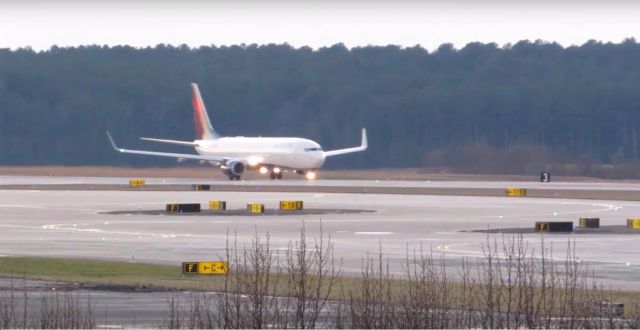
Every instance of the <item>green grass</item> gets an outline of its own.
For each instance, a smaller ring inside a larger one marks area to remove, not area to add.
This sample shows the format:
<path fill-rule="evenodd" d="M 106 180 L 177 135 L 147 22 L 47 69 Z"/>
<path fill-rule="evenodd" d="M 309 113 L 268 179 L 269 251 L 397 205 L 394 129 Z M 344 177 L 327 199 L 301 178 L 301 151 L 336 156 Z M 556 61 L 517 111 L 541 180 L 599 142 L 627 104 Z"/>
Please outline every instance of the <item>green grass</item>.
<path fill-rule="evenodd" d="M 100 285 L 128 286 L 132 290 L 144 289 L 181 290 L 222 290 L 224 283 L 225 276 L 215 275 L 182 275 L 180 266 L 93 260 L 32 257 L 0 257 L 0 277 L 54 281 Z M 361 283 L 362 279 L 346 276 L 342 276 L 337 279 L 335 290 L 329 298 L 340 299 L 340 289 L 352 288 Z M 640 301 L 640 292 L 612 290 L 605 293 L 614 295 L 615 301 L 629 304 Z M 406 280 L 396 278 L 391 280 L 391 291 L 394 296 L 400 292 L 407 284 Z M 284 294 L 289 291 L 286 287 L 286 274 L 279 274 L 279 283 L 276 294 Z M 462 296 L 460 284 L 452 283 L 450 295 L 452 300 L 459 300 Z M 473 288 L 478 289 L 478 284 L 472 284 Z"/>
<path fill-rule="evenodd" d="M 204 275 L 200 276 L 186 275 L 181 274 L 181 266 L 161 265 L 150 264 L 106 261 L 75 259 L 28 257 L 1 257 L 0 262 L 0 276 L 16 278 L 51 280 L 96 284 L 156 287 L 168 289 L 196 289 L 206 287 L 210 289 L 222 284 L 224 277 Z"/>

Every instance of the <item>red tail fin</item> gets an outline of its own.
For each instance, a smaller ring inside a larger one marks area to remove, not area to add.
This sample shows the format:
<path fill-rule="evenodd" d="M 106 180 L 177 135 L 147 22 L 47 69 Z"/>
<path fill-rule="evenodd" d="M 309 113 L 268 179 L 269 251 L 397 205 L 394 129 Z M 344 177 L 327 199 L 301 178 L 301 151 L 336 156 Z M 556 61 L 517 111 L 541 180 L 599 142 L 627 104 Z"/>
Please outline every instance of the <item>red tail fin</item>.
<path fill-rule="evenodd" d="M 215 139 L 220 137 L 215 131 L 212 126 L 207 113 L 206 108 L 203 101 L 197 83 L 192 83 L 191 85 L 193 94 L 192 101 L 194 109 L 194 121 L 196 132 L 196 139 L 202 140 L 209 139 Z"/>

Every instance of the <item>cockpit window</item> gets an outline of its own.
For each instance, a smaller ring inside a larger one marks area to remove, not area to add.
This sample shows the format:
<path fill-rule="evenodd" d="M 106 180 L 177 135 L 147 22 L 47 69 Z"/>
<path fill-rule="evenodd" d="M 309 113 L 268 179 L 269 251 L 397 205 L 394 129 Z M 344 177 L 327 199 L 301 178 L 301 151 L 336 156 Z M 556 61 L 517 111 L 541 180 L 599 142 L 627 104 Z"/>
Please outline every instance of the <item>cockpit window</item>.
<path fill-rule="evenodd" d="M 304 148 L 305 152 L 317 151 L 321 151 L 323 150 L 319 147 L 313 147 L 311 148 Z"/>

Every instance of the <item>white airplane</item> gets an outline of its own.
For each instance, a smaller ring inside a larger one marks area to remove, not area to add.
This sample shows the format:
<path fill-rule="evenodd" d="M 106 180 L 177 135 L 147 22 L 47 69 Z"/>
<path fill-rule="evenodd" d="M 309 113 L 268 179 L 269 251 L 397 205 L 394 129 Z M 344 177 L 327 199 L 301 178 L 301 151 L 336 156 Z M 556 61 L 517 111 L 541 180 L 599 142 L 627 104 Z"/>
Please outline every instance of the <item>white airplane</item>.
<path fill-rule="evenodd" d="M 311 180 L 315 178 L 317 170 L 323 165 L 327 157 L 363 151 L 368 148 L 366 129 L 362 129 L 361 146 L 329 151 L 323 151 L 320 145 L 312 140 L 294 137 L 221 137 L 213 128 L 210 121 L 197 84 L 192 83 L 194 118 L 197 135 L 196 141 L 181 141 L 151 138 L 140 138 L 143 140 L 194 147 L 198 154 L 185 154 L 123 149 L 118 147 L 109 133 L 107 134 L 113 148 L 121 153 L 170 157 L 180 160 L 193 159 L 208 162 L 221 168 L 224 174 L 231 180 L 240 180 L 241 176 L 247 169 L 258 170 L 262 174 L 269 173 L 271 179 L 282 179 L 283 171 L 291 171 L 306 177 Z"/>

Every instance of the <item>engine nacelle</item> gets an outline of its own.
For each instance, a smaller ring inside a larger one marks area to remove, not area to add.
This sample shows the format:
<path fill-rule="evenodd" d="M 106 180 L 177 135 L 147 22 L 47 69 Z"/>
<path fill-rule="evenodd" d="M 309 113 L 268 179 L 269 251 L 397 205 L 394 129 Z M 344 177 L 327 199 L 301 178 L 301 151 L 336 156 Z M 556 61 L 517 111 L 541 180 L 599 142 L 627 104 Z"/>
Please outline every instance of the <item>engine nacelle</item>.
<path fill-rule="evenodd" d="M 232 174 L 234 175 L 238 175 L 243 174 L 246 168 L 245 164 L 239 161 L 231 161 L 226 164 L 227 168 L 225 172 L 227 171 Z"/>

